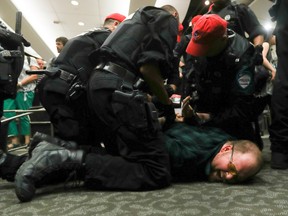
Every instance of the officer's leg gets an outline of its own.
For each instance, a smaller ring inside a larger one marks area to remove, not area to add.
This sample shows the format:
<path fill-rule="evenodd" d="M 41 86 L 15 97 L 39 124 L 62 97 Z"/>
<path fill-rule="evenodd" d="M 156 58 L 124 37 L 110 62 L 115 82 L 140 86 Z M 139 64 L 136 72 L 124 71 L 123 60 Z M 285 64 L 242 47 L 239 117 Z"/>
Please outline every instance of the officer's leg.
<path fill-rule="evenodd" d="M 106 132 L 106 139 L 104 143 L 107 150 L 110 155 L 102 155 L 88 154 L 85 161 L 86 167 L 86 185 L 92 187 L 114 189 L 139 190 L 148 189 L 153 189 L 165 187 L 170 184 L 169 160 L 168 155 L 164 147 L 164 143 L 161 130 L 159 130 L 146 136 L 138 130 L 134 130 L 135 127 L 124 126 L 119 120 L 120 115 L 116 116 L 112 107 L 112 94 L 115 90 L 97 90 L 97 84 L 94 89 L 90 87 L 88 97 L 92 107 L 95 112 L 102 120 L 102 125 L 108 125 L 107 129 L 99 131 L 102 134 Z M 134 110 L 124 107 L 128 113 L 132 116 Z M 90 79 L 90 83 L 95 83 L 94 79 Z M 130 118 L 127 115 L 123 119 Z M 115 154 L 115 148 L 117 151 Z"/>
<path fill-rule="evenodd" d="M 51 85 L 51 82 L 56 81 L 49 77 L 44 77 L 38 85 L 40 101 L 43 106 L 46 110 L 49 116 L 54 128 L 55 135 L 63 139 L 68 140 L 75 140 L 79 133 L 79 123 L 75 120 L 74 111 L 71 106 L 68 105 L 64 94 L 59 92 L 59 90 L 52 91 L 51 89 L 47 88 L 47 86 Z"/>
<path fill-rule="evenodd" d="M 41 141 L 37 146 L 32 153 L 32 157 L 28 160 L 24 162 L 18 170 L 15 177 L 15 190 L 16 194 L 20 201 L 24 202 L 29 201 L 35 196 L 36 187 L 41 181 L 47 177 L 51 177 L 51 174 L 54 174 L 54 178 L 59 179 L 58 175 L 64 172 L 64 179 L 72 171 L 77 171 L 81 172 L 82 167 L 84 159 L 84 150 L 69 150 L 63 147 L 50 143 L 46 141 Z M 55 177 L 55 171 L 57 173 Z"/>
<path fill-rule="evenodd" d="M 1 149 L 0 152 L 0 177 L 5 180 L 10 181 L 14 181 L 14 178 L 17 171 L 20 166 L 26 161 L 27 157 L 26 155 L 20 156 L 8 153 L 4 153 Z"/>
<path fill-rule="evenodd" d="M 168 157 L 164 148 L 163 140 L 158 136 L 152 139 L 144 140 L 139 136 L 137 137 L 124 127 L 118 129 L 116 139 L 107 145 L 117 145 L 119 149 L 119 155 L 114 155 L 108 154 L 104 155 L 92 154 L 88 154 L 85 161 L 86 167 L 86 172 L 85 181 L 87 187 L 97 189 L 113 189 L 136 190 L 154 189 L 161 188 L 168 186 L 170 179 Z"/>

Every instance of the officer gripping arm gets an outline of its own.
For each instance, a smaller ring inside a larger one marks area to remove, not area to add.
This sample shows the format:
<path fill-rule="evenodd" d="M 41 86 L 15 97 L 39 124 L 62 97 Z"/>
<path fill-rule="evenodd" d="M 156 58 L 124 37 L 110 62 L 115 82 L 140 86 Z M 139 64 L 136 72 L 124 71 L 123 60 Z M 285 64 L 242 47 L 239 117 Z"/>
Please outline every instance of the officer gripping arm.
<path fill-rule="evenodd" d="M 159 67 L 155 65 L 151 64 L 146 64 L 140 67 L 140 71 L 142 74 L 144 79 L 147 83 L 153 93 L 158 99 L 162 106 L 165 118 L 164 123 L 169 124 L 175 121 L 175 113 L 172 105 L 172 101 L 170 100 L 167 92 L 165 89 L 163 81 Z"/>

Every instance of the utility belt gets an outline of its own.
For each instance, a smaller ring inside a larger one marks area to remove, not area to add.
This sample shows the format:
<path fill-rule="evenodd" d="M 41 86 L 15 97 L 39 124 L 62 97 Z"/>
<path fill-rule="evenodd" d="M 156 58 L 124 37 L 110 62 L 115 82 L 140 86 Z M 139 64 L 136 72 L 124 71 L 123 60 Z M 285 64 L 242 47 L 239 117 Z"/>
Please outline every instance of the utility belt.
<path fill-rule="evenodd" d="M 66 94 L 66 101 L 74 101 L 80 97 L 86 90 L 86 85 L 80 80 L 79 76 L 73 74 L 67 71 L 60 69 L 58 69 L 59 77 L 60 79 L 66 81 L 69 86 L 69 88 Z"/>
<path fill-rule="evenodd" d="M 104 70 L 113 74 L 114 74 L 123 79 L 123 87 L 129 89 L 133 89 L 134 82 L 135 84 L 138 79 L 139 79 L 135 74 L 119 65 L 111 62 L 106 62 L 108 63 L 101 64 L 96 67 L 96 69 L 99 69 Z"/>
<path fill-rule="evenodd" d="M 60 69 L 58 69 L 59 73 L 59 78 L 65 81 L 69 84 L 76 79 L 76 75 L 73 74 L 67 71 Z"/>
<path fill-rule="evenodd" d="M 64 80 L 65 81 L 69 84 L 70 84 L 78 77 L 70 72 L 54 67 L 56 68 L 51 68 L 44 70 L 28 70 L 27 69 L 26 74 L 33 74 L 42 75 L 44 74 L 50 77 L 53 77 L 58 75 L 60 79 Z"/>
<path fill-rule="evenodd" d="M 66 95 L 66 100 L 75 100 L 81 96 L 84 92 L 86 88 L 85 83 L 84 83 L 80 80 L 79 76 L 72 74 L 72 73 L 56 67 L 53 67 L 46 70 L 28 70 L 27 69 L 26 74 L 36 74 L 41 75 L 45 74 L 49 77 L 59 77 L 59 78 L 67 83 L 67 89 L 63 83 L 62 82 L 60 87 L 59 83 L 55 86 L 51 87 L 53 91 Z"/>

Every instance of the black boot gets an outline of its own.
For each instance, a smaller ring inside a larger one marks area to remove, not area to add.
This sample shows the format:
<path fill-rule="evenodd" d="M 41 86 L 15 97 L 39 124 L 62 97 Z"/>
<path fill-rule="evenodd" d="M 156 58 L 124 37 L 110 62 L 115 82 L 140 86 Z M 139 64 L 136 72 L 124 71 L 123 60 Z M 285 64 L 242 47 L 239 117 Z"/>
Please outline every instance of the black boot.
<path fill-rule="evenodd" d="M 68 149 L 73 150 L 77 149 L 77 145 L 76 142 L 72 141 L 66 141 L 56 137 L 53 137 L 49 135 L 43 133 L 37 132 L 33 135 L 32 139 L 31 143 L 30 141 L 28 152 L 29 158 L 31 158 L 32 154 L 32 152 L 37 145 L 41 142 L 43 141 L 47 141 L 48 142 L 56 145 L 61 146 Z"/>
<path fill-rule="evenodd" d="M 17 172 L 15 178 L 15 188 L 16 194 L 19 200 L 23 202 L 29 201 L 33 198 L 36 189 L 35 185 L 44 178 L 50 174 L 55 171 L 63 170 L 65 171 L 69 170 L 74 171 L 79 171 L 83 167 L 84 155 L 84 150 L 69 150 L 63 147 L 49 143 L 46 141 L 41 141 L 36 147 L 33 151 L 33 154 L 31 158 L 22 164 L 22 165 Z"/>
<path fill-rule="evenodd" d="M 15 175 L 20 166 L 26 161 L 27 157 L 28 156 L 24 155 L 20 156 L 8 153 L 4 153 L 1 149 L 0 151 L 0 177 L 3 179 L 8 181 L 13 182 L 14 180 Z"/>
<path fill-rule="evenodd" d="M 4 151 L 0 149 L 0 177 L 2 177 L 2 169 L 3 165 L 6 160 L 7 155 Z"/>

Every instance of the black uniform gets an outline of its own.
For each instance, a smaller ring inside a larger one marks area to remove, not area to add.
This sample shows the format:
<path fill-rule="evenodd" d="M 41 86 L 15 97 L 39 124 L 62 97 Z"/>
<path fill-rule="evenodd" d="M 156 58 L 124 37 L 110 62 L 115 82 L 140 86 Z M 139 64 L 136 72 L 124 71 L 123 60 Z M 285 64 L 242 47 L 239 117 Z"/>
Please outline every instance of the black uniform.
<path fill-rule="evenodd" d="M 288 27 L 287 23 L 288 15 L 288 2 L 285 0 L 278 0 L 276 5 L 274 7 L 273 13 L 271 13 L 276 20 L 277 18 L 277 23 L 275 33 L 277 41 L 276 46 L 276 50 L 278 58 L 277 71 L 274 83 L 272 96 L 271 101 L 271 113 L 272 121 L 271 125 L 269 129 L 270 134 L 272 157 L 272 167 L 277 168 L 288 168 L 288 113 L 288 71 L 287 57 L 288 49 L 287 45 L 288 43 Z M 280 155 L 277 155 L 277 153 L 285 154 L 280 159 Z M 277 157 L 281 160 L 278 161 Z"/>
<path fill-rule="evenodd" d="M 210 113 L 212 119 L 204 124 L 221 128 L 229 134 L 239 139 L 247 139 L 255 142 L 255 137 L 251 122 L 255 119 L 255 115 L 253 107 L 255 99 L 253 95 L 254 89 L 254 65 L 251 57 L 254 53 L 254 46 L 244 38 L 230 30 L 228 30 L 229 39 L 228 42 L 228 47 L 220 54 L 214 57 L 196 58 L 194 64 L 196 71 L 195 75 L 197 92 L 199 99 L 195 101 L 192 105 L 197 112 Z"/>
<path fill-rule="evenodd" d="M 169 159 L 163 143 L 163 137 L 154 106 L 146 100 L 145 95 L 141 90 L 134 89 L 133 85 L 140 76 L 139 70 L 142 64 L 158 64 L 164 79 L 173 71 L 173 49 L 176 43 L 178 24 L 175 18 L 169 13 L 162 9 L 148 6 L 137 10 L 131 19 L 126 19 L 107 39 L 97 53 L 96 58 L 100 55 L 105 60 L 94 72 L 89 80 L 88 99 L 95 114 L 93 118 L 102 121 L 96 127 L 98 134 L 103 136 L 102 139 L 108 154 L 104 155 L 87 154 L 85 162 L 86 168 L 86 183 L 87 187 L 124 189 L 133 190 L 153 189 L 165 187 L 170 184 Z"/>
<path fill-rule="evenodd" d="M 228 23 L 228 28 L 231 29 L 237 33 L 246 38 L 245 31 L 248 35 L 250 41 L 253 42 L 253 40 L 256 36 L 261 35 L 265 36 L 265 30 L 261 24 L 259 22 L 256 16 L 252 10 L 247 6 L 243 4 L 236 4 L 236 3 L 229 0 L 223 8 L 216 8 L 214 4 L 211 9 L 211 10 L 208 11 L 208 14 L 217 14 L 227 21 Z"/>
<path fill-rule="evenodd" d="M 90 131 L 89 122 L 89 115 L 85 88 L 87 80 L 96 63 L 89 61 L 89 54 L 94 50 L 100 47 L 106 38 L 110 35 L 111 31 L 105 28 L 97 28 L 84 34 L 75 37 L 69 40 L 55 61 L 56 67 L 47 70 L 56 71 L 56 73 L 52 73 L 41 80 L 37 87 L 39 91 L 41 103 L 48 113 L 51 121 L 54 127 L 55 135 L 66 140 L 73 140 L 80 144 L 85 145 L 88 141 L 91 145 L 91 141 L 96 139 Z"/>

